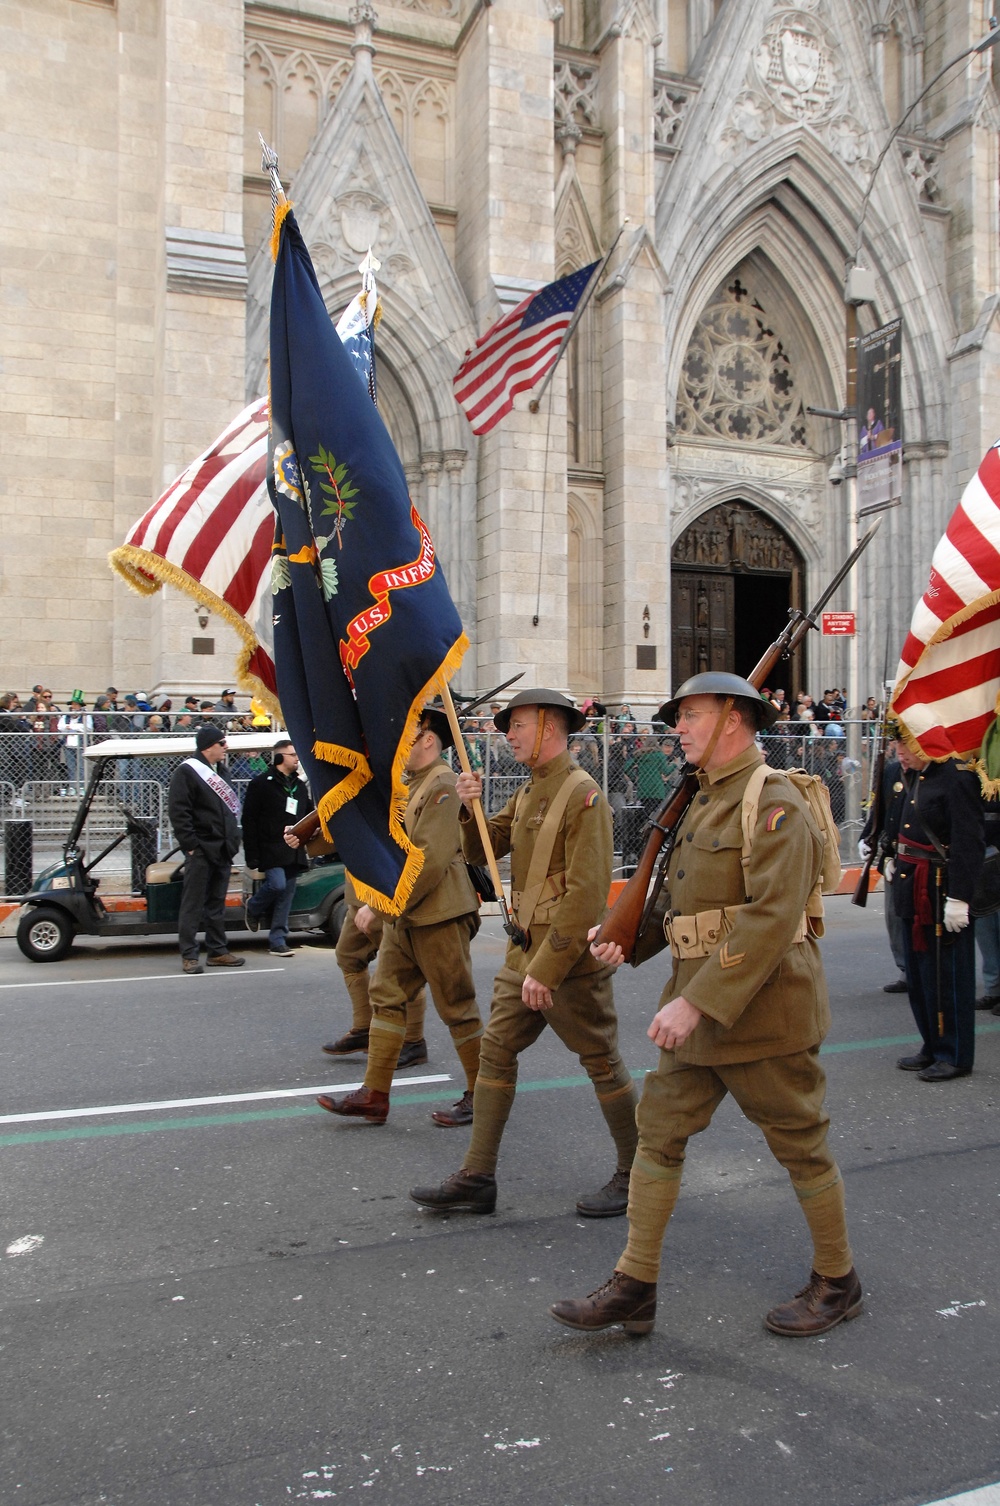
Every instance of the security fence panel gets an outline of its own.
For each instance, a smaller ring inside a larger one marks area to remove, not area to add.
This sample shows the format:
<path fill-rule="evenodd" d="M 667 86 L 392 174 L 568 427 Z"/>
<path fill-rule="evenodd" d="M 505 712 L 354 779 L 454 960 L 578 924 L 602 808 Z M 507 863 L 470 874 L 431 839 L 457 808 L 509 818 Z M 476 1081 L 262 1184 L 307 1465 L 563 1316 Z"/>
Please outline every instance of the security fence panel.
<path fill-rule="evenodd" d="M 676 734 L 659 723 L 611 718 L 570 738 L 573 759 L 591 774 L 607 796 L 614 817 L 614 876 L 629 876 L 645 843 L 648 825 L 684 765 Z M 27 864 L 35 875 L 59 860 L 80 801 L 71 791 L 84 786 L 83 776 L 71 783 L 61 745 L 54 764 L 49 733 L 0 732 L 0 845 L 5 855 L 12 840 L 18 847 L 11 879 L 23 884 Z M 780 722 L 757 740 L 768 762 L 775 768 L 801 767 L 820 776 L 829 789 L 834 817 L 841 831 L 843 862 L 853 863 L 867 805 L 878 727 L 872 722 L 827 723 Z M 125 828 L 126 812 L 144 828 L 143 853 L 154 848 L 161 859 L 176 845 L 169 826 L 168 793 L 171 775 L 187 753 L 142 756 L 137 752 L 107 766 L 80 840 L 89 861 Z M 498 814 L 528 777 L 530 770 L 514 761 L 505 737 L 489 722 L 469 725 L 465 736 L 472 768 L 484 778 L 483 804 L 488 816 Z M 128 892 L 132 886 L 131 843 L 125 840 L 97 868 L 105 892 Z M 251 779 L 268 767 L 267 753 L 232 751 L 228 773 L 241 802 Z M 88 729 L 84 740 L 91 745 L 136 728 Z M 86 759 L 83 773 L 88 779 L 94 763 Z M 145 725 L 153 714 L 135 713 Z"/>

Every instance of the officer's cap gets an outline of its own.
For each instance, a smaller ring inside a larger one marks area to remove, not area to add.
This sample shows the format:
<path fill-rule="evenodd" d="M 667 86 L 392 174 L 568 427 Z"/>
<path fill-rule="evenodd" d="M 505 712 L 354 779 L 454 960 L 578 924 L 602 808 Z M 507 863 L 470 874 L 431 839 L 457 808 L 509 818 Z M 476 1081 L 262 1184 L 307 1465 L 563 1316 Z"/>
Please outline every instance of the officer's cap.
<path fill-rule="evenodd" d="M 441 741 L 443 750 L 454 745 L 454 740 L 448 719 L 444 711 L 437 706 L 429 705 L 424 707 L 421 715 L 419 727 L 420 732 L 429 730 L 436 734 Z"/>
<path fill-rule="evenodd" d="M 522 691 L 512 698 L 506 707 L 494 716 L 494 726 L 502 733 L 506 734 L 508 730 L 512 711 L 519 707 L 549 707 L 561 710 L 567 717 L 570 733 L 578 732 L 586 725 L 587 717 L 569 699 L 556 690 L 543 688 L 537 688 Z"/>
<path fill-rule="evenodd" d="M 756 688 L 747 680 L 734 674 L 718 671 L 712 671 L 695 675 L 684 681 L 671 698 L 659 708 L 657 719 L 669 725 L 675 725 L 679 702 L 685 697 L 702 694 L 730 697 L 739 702 L 748 704 L 755 717 L 758 730 L 770 727 L 777 720 L 778 712 L 771 702 L 762 700 Z"/>

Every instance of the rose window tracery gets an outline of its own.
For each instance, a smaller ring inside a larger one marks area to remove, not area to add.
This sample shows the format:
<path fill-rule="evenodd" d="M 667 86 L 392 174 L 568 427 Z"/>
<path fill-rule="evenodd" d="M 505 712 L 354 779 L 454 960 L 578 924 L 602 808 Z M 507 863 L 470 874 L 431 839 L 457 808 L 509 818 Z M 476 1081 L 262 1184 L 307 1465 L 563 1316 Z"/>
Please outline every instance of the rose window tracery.
<path fill-rule="evenodd" d="M 807 439 L 803 405 L 796 393 L 790 357 L 758 299 L 736 278 L 704 309 L 685 355 L 677 408 L 677 429 L 685 434 L 721 437 L 745 443 L 757 441 L 806 447 Z"/>

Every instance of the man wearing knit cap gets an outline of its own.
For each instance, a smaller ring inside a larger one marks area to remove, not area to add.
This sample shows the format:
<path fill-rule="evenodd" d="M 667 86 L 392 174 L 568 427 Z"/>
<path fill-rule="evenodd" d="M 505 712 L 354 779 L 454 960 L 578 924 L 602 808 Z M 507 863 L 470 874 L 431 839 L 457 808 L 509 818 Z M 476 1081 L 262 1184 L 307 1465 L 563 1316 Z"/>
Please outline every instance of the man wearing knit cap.
<path fill-rule="evenodd" d="M 424 864 L 399 916 L 384 917 L 380 952 L 370 992 L 372 1015 L 368 1038 L 368 1061 L 363 1087 L 339 1099 L 323 1093 L 316 1102 L 331 1113 L 380 1125 L 389 1117 L 389 1090 L 405 1042 L 408 1005 L 424 981 L 450 1034 L 466 1077 L 466 1090 L 454 1106 L 437 1110 L 431 1116 L 440 1127 L 454 1127 L 470 1123 L 483 1026 L 476 1003 L 470 945 L 480 926 L 478 899 L 462 857 L 455 775 L 442 755 L 454 740 L 443 712 L 430 706 L 424 710 L 407 762 L 408 798 L 403 823 L 410 841 L 424 850 Z M 376 913 L 363 903 L 356 913 L 355 924 L 366 936 L 375 929 Z"/>
<path fill-rule="evenodd" d="M 517 762 L 532 773 L 501 812 L 487 822 L 495 856 L 511 855 L 511 901 L 525 944 L 512 936 L 495 982 L 490 1016 L 482 1045 L 470 1146 L 461 1169 L 438 1186 L 412 1188 L 410 1198 L 429 1208 L 487 1213 L 495 1209 L 497 1193 L 495 1174 L 500 1143 L 515 1096 L 519 1054 L 540 1037 L 547 1025 L 579 1059 L 591 1081 L 615 1147 L 617 1169 L 605 1187 L 576 1201 L 577 1212 L 590 1217 L 617 1216 L 626 1212 L 630 1169 L 636 1145 L 635 1088 L 619 1052 L 610 968 L 590 954 L 587 934 L 605 914 L 612 864 L 612 813 L 597 783 L 569 757 L 568 740 L 587 720 L 568 699 L 555 690 L 536 689 L 521 692 L 493 719 Z M 479 864 L 487 858 L 472 817 L 472 802 L 482 794 L 479 775 L 462 774 L 456 789 L 465 804 L 461 829 L 466 859 Z"/>
<path fill-rule="evenodd" d="M 215 725 L 207 724 L 196 729 L 196 755 L 183 761 L 171 778 L 168 801 L 169 817 L 176 840 L 185 854 L 178 934 L 184 974 L 202 974 L 197 931 L 204 927 L 209 967 L 241 967 L 246 960 L 229 952 L 224 920 L 226 898 L 232 862 L 240 846 L 239 801 L 223 770 L 227 748 L 225 734 Z"/>

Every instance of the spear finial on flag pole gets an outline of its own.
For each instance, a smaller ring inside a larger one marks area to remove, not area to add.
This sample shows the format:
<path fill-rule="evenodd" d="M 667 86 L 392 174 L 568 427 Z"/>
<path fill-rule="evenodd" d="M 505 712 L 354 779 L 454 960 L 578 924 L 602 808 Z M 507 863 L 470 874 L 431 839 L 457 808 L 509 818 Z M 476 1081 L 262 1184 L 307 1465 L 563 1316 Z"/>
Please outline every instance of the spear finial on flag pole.
<path fill-rule="evenodd" d="M 278 169 L 278 157 L 275 149 L 267 143 L 261 132 L 257 132 L 262 150 L 262 170 L 269 178 L 271 192 L 272 226 L 271 246 L 272 260 L 277 260 L 278 240 L 278 233 L 281 223 L 290 206 L 282 185 Z"/>
<path fill-rule="evenodd" d="M 366 255 L 358 267 L 358 270 L 362 275 L 365 278 L 381 269 L 381 262 L 374 256 L 372 247 L 369 245 Z"/>

